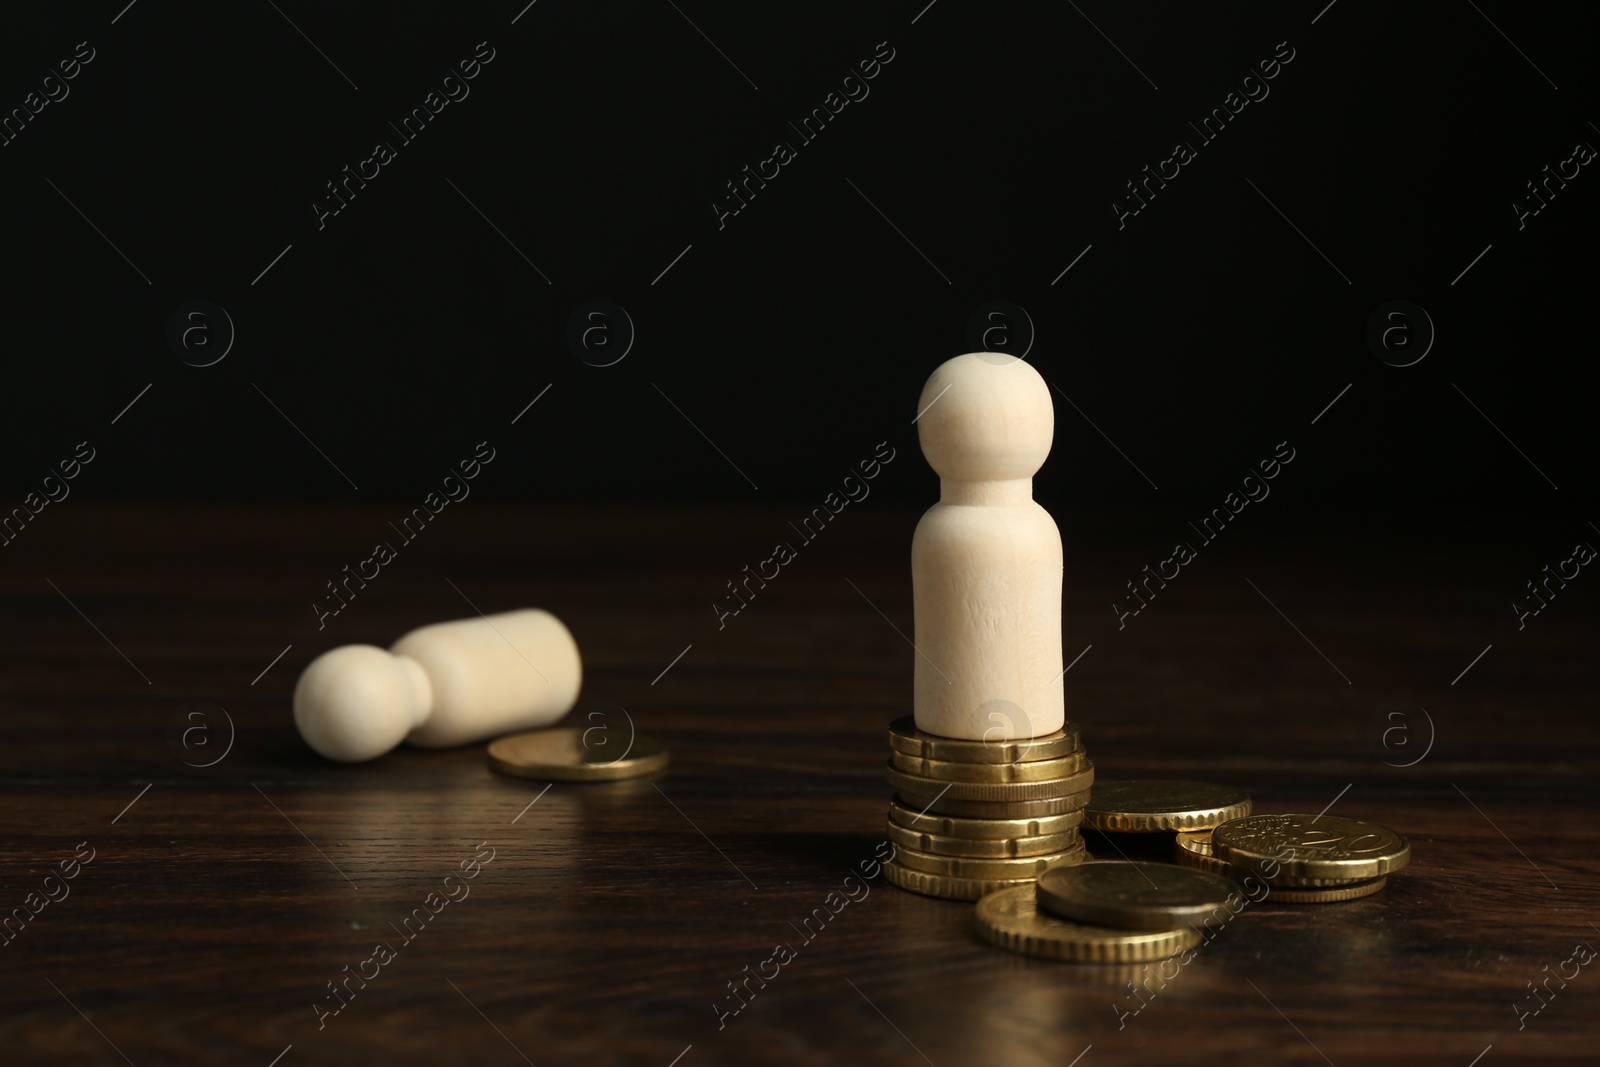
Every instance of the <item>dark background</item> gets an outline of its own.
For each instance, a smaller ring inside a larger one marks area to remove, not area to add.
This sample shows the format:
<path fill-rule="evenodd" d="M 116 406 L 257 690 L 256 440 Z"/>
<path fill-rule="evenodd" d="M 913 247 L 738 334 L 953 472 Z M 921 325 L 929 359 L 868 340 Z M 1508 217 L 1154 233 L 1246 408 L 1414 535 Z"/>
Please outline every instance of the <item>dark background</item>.
<path fill-rule="evenodd" d="M 1581 141 L 1597 145 L 1593 11 L 1482 0 L 1398 7 L 1359 0 L 1262 5 L 820 3 L 769 10 L 697 0 L 476 5 L 113 0 L 0 15 L 0 117 L 85 40 L 97 56 L 0 154 L 0 519 L 86 441 L 96 458 L 0 549 L 0 888 L 12 908 L 82 839 L 102 857 L 0 957 L 0 1048 L 18 1062 L 247 1063 L 762 1063 L 1589 1063 L 1596 978 L 1581 977 L 1524 1030 L 1511 1010 L 1597 921 L 1594 582 L 1587 567 L 1521 627 L 1511 604 L 1582 539 L 1596 543 L 1588 313 L 1596 195 L 1590 165 L 1519 231 L 1511 201 Z M 1266 811 L 1328 812 L 1392 825 L 1413 840 L 1413 864 L 1374 898 L 1325 908 L 1268 907 L 1240 922 L 1125 1030 L 1112 1010 L 1130 973 L 1013 957 L 977 941 L 969 906 L 879 886 L 735 1025 L 719 1030 L 707 1005 L 883 837 L 883 724 L 912 710 L 911 530 L 939 491 L 910 423 L 927 374 L 965 350 L 972 313 L 994 299 L 1025 309 L 1037 333 L 1026 358 L 1055 386 L 1056 443 L 1035 490 L 1062 528 L 1067 705 L 1103 778 L 1205 778 L 1239 785 Z M 478 745 L 336 766 L 305 746 L 290 717 L 294 679 L 326 648 L 533 604 L 566 620 L 584 652 L 584 693 L 673 748 L 659 781 L 550 787 L 492 774 Z M 308 1005 L 435 881 L 482 839 L 505 847 L 479 892 L 326 1031 Z M 723 627 L 717 597 L 884 441 L 898 452 L 858 504 Z M 460 502 L 321 628 L 314 602 L 484 440 L 497 452 Z M 710 204 L 882 41 L 896 51 L 869 87 L 720 231 Z M 496 57 L 324 230 L 310 205 L 483 40 Z M 1282 41 L 1295 59 L 1123 230 L 1110 205 Z M 593 367 L 567 342 L 568 319 L 591 299 L 624 307 L 638 336 L 620 363 Z M 196 299 L 223 307 L 238 333 L 225 359 L 195 368 L 166 339 L 176 309 Z M 1414 366 L 1368 343 L 1368 319 L 1395 299 L 1426 309 L 1438 340 Z M 1296 456 L 1211 547 L 1189 530 L 1283 442 Z M 1200 555 L 1126 626 L 1111 605 L 1181 537 Z M 221 758 L 189 748 L 187 702 L 205 701 Z"/>
<path fill-rule="evenodd" d="M 1302 456 L 1273 507 L 1324 514 L 1376 505 L 1409 523 L 1457 513 L 1587 515 L 1590 398 L 1580 385 L 1594 204 L 1587 169 L 1519 233 L 1510 204 L 1526 181 L 1591 142 L 1593 14 L 1449 5 L 1171 5 L 921 5 L 808 4 L 757 12 L 742 5 L 588 4 L 541 0 L 531 8 L 405 4 L 332 8 L 141 1 L 120 16 L 118 2 L 9 14 L 0 43 L 0 105 L 15 107 L 49 67 L 87 39 L 98 55 L 0 156 L 6 232 L 0 468 L 9 508 L 81 439 L 99 452 L 73 491 L 96 499 L 245 498 L 416 502 L 481 439 L 506 456 L 472 487 L 482 500 L 815 502 L 880 440 L 910 453 L 876 488 L 910 502 L 932 502 L 937 482 L 917 455 L 911 418 L 923 379 L 941 361 L 966 350 L 968 317 L 991 298 L 1025 307 L 1037 331 L 1028 359 L 1058 388 L 1056 449 L 1038 479 L 1039 498 L 1065 521 L 1091 503 L 1205 511 L 1281 439 Z M 1403 369 L 1381 363 L 1364 338 L 1369 314 L 1394 298 L 1426 307 L 1439 336 L 1426 360 Z M 192 298 L 223 305 L 238 331 L 229 356 L 208 368 L 187 367 L 166 344 L 168 318 Z M 569 314 L 596 297 L 626 308 L 638 338 L 620 364 L 586 366 L 565 341 Z M 409 146 L 387 130 L 485 39 L 496 58 Z M 788 130 L 883 40 L 896 57 L 811 145 Z M 1188 129 L 1285 39 L 1296 56 L 1210 146 Z M 1182 138 L 1200 155 L 1120 232 L 1110 202 Z M 310 204 L 382 136 L 399 156 L 319 232 Z M 799 156 L 720 231 L 710 202 L 783 138 Z"/>

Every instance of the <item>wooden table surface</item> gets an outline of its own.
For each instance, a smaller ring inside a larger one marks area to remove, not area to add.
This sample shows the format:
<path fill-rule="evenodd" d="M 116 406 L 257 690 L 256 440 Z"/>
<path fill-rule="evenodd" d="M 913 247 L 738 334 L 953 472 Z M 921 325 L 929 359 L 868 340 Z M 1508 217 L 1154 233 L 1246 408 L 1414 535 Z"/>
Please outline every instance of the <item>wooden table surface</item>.
<path fill-rule="evenodd" d="M 1577 944 L 1598 945 L 1594 598 L 1578 579 L 1520 632 L 1507 604 L 1565 528 L 1555 519 L 1528 541 L 1443 515 L 1429 528 L 1378 515 L 1262 513 L 1211 546 L 1121 631 L 1108 605 L 1177 525 L 1173 517 L 1071 511 L 1052 500 L 1067 546 L 1065 645 L 1069 704 L 1101 777 L 1205 777 L 1250 788 L 1259 811 L 1321 811 L 1383 822 L 1410 836 L 1414 860 L 1379 896 L 1337 906 L 1252 906 L 1154 995 L 1130 996 L 1131 970 L 1032 960 L 987 947 L 973 934 L 972 905 L 913 896 L 878 880 L 807 943 L 795 929 L 885 837 L 884 724 L 910 709 L 909 538 L 917 513 L 875 499 L 849 509 L 720 631 L 710 604 L 729 579 L 764 557 L 803 509 L 512 509 L 473 502 L 448 511 L 320 630 L 309 603 L 344 564 L 363 558 L 401 508 L 114 506 L 72 499 L 47 509 L 0 557 L 0 716 L 0 893 L 14 920 L 0 955 L 0 1058 L 8 1063 L 381 1064 L 870 1064 L 1439 1063 L 1595 1062 L 1600 966 L 1547 982 L 1540 1012 L 1528 985 L 1565 970 Z M 423 623 L 531 605 L 549 607 L 569 623 L 586 658 L 584 702 L 670 743 L 672 767 L 651 782 L 550 786 L 495 776 L 477 745 L 449 752 L 397 751 L 369 765 L 335 766 L 310 753 L 294 731 L 288 701 L 299 670 L 336 643 L 384 643 Z M 1396 699 L 1426 708 L 1434 734 L 1414 715 L 1414 745 L 1385 762 L 1368 742 L 1375 714 Z M 781 942 L 797 957 L 720 1028 L 715 1006 Z M 407 941 L 395 928 L 454 872 L 486 856 L 469 887 Z M 335 1016 L 327 984 L 364 965 L 382 940 L 394 954 Z M 204 730 L 176 743 L 171 725 L 187 700 L 214 704 Z"/>

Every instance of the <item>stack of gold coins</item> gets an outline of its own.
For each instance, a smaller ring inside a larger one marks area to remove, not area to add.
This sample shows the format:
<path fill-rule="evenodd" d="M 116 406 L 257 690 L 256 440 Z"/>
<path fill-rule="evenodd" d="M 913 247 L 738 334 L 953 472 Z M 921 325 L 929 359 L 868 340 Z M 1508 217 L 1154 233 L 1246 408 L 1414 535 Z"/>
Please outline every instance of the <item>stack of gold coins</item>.
<path fill-rule="evenodd" d="M 1176 858 L 1185 865 L 1224 871 L 1237 880 L 1252 874 L 1269 887 L 1267 899 L 1284 903 L 1333 903 L 1366 897 L 1383 890 L 1389 875 L 1408 865 L 1411 845 L 1401 833 L 1373 823 L 1327 815 L 1265 814 L 1230 820 L 1210 831 L 1208 841 L 1195 834 L 1179 834 Z"/>
<path fill-rule="evenodd" d="M 898 792 L 889 809 L 888 833 L 897 853 L 884 867 L 886 878 L 899 887 L 939 898 L 974 900 L 999 888 L 1029 884 L 1049 867 L 1080 862 L 1088 857 L 1078 831 L 1093 781 L 1093 767 L 1082 746 L 1077 725 L 1070 722 L 1054 733 L 1030 739 L 985 741 L 947 738 L 921 732 L 910 715 L 890 723 L 888 735 L 892 752 L 885 774 Z"/>

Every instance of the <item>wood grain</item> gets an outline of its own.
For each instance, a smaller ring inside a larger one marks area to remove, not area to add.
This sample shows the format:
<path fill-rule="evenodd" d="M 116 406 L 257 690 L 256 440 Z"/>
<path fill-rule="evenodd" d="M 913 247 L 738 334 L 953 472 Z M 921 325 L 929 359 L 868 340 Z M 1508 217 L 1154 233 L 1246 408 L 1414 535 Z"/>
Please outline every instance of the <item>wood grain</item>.
<path fill-rule="evenodd" d="M 1068 705 L 1102 777 L 1205 776 L 1250 788 L 1260 810 L 1332 810 L 1393 825 L 1412 839 L 1415 859 L 1379 896 L 1332 907 L 1253 905 L 1131 1016 L 1130 970 L 1037 962 L 985 947 L 971 931 L 971 905 L 920 898 L 877 881 L 808 942 L 795 929 L 885 836 L 884 724 L 908 710 L 912 665 L 908 544 L 917 514 L 875 502 L 847 513 L 720 631 L 711 603 L 746 563 L 765 555 L 788 516 L 780 509 L 453 509 L 319 631 L 309 603 L 344 563 L 366 553 L 390 516 L 382 509 L 108 506 L 72 501 L 2 557 L 0 909 L 17 908 L 82 841 L 96 857 L 0 951 L 6 1063 L 202 1064 L 417 1063 L 1068 1065 L 1216 1062 L 1471 1064 L 1591 1062 L 1600 977 L 1587 967 L 1520 1030 L 1513 1007 L 1580 942 L 1600 943 L 1595 840 L 1594 599 L 1579 583 L 1520 633 L 1497 577 L 1481 575 L 1498 542 L 1357 535 L 1385 528 L 1380 516 L 1333 528 L 1284 511 L 1248 540 L 1212 547 L 1120 631 L 1108 605 L 1168 520 L 1104 514 L 1062 522 L 1067 544 L 1066 643 Z M 370 765 L 338 766 L 315 757 L 294 733 L 287 699 L 300 668 L 335 643 L 387 643 L 414 625 L 473 614 L 451 582 L 486 612 L 540 605 L 568 622 L 586 658 L 582 711 L 608 701 L 673 747 L 671 770 L 651 782 L 550 786 L 493 776 L 478 745 L 440 753 L 402 749 Z M 1407 769 L 1384 765 L 1367 745 L 1374 711 L 1396 698 L 1426 706 L 1438 733 L 1427 757 Z M 186 700 L 214 701 L 232 719 L 233 748 L 211 768 L 188 767 L 168 739 L 169 719 Z M 393 929 L 484 841 L 495 857 L 408 943 Z M 720 1030 L 713 1004 L 783 941 L 798 955 Z M 320 1030 L 313 1006 L 383 940 L 396 957 Z M 1454 686 L 1450 680 L 1489 643 L 1494 648 Z"/>

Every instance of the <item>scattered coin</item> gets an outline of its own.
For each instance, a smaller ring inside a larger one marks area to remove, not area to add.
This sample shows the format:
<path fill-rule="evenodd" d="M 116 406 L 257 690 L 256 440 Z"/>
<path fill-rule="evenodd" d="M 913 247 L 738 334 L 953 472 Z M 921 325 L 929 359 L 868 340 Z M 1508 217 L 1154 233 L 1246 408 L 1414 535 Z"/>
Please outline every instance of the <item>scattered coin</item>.
<path fill-rule="evenodd" d="M 1068 721 L 1058 732 L 1029 739 L 1007 740 L 975 740 L 947 738 L 917 730 L 913 716 L 905 716 L 890 723 L 888 728 L 889 744 L 894 751 L 911 756 L 945 761 L 981 764 L 1003 764 L 1053 759 L 1068 755 L 1080 749 L 1081 744 L 1078 724 Z"/>
<path fill-rule="evenodd" d="M 1301 889 L 1347 886 L 1359 881 L 1367 881 L 1371 878 L 1357 878 L 1291 875 L 1285 874 L 1280 870 L 1277 876 L 1269 881 L 1271 886 Z"/>
<path fill-rule="evenodd" d="M 1153 932 L 1121 930 L 1070 921 L 1038 910 L 1034 885 L 1020 885 L 991 892 L 980 900 L 976 909 L 978 932 L 984 939 L 1001 948 L 1031 956 L 1063 960 L 1104 963 L 1149 961 L 1163 959 L 1201 942 L 1202 934 L 1193 928 Z"/>
<path fill-rule="evenodd" d="M 1149 779 L 1145 780 L 1100 781 L 1096 783 L 1086 817 L 1088 824 L 1097 830 L 1123 832 L 1150 832 L 1212 828 L 1230 820 L 1249 815 L 1252 809 L 1251 796 L 1235 787 L 1198 781 Z"/>
<path fill-rule="evenodd" d="M 1349 883 L 1340 886 L 1316 887 L 1286 887 L 1275 884 L 1270 887 L 1264 900 L 1268 902 L 1297 903 L 1333 903 L 1370 896 L 1383 889 L 1387 881 L 1387 875 Z"/>
<path fill-rule="evenodd" d="M 1042 855 L 1011 858 L 980 858 L 939 855 L 902 847 L 895 852 L 895 862 L 905 868 L 952 877 L 980 880 L 995 879 L 1035 878 L 1057 866 L 1078 864 L 1088 857 L 1082 841 L 1075 841 L 1068 849 Z"/>
<path fill-rule="evenodd" d="M 556 728 L 530 731 L 501 737 L 488 745 L 488 761 L 492 769 L 506 775 L 539 780 L 592 782 L 630 778 L 652 773 L 666 767 L 669 761 L 669 751 L 661 741 L 644 735 L 635 735 L 630 746 L 617 755 L 607 752 L 606 748 L 586 746 L 583 739 L 587 731 L 577 728 Z"/>
<path fill-rule="evenodd" d="M 1038 905 L 1060 917 L 1086 923 L 1123 929 L 1169 930 L 1188 925 L 1220 910 L 1240 891 L 1232 881 L 1214 874 L 1170 864 L 1120 860 L 1098 860 L 1066 866 L 1052 867 L 1039 874 Z"/>
<path fill-rule="evenodd" d="M 1377 824 L 1327 815 L 1269 814 L 1235 819 L 1215 829 L 1212 838 L 1213 855 L 1235 866 L 1255 871 L 1269 883 L 1287 885 L 1310 879 L 1344 883 L 1386 875 L 1402 869 L 1409 862 L 1410 845 L 1403 835 Z"/>
<path fill-rule="evenodd" d="M 906 772 L 895 766 L 892 756 L 885 773 L 889 783 L 900 791 L 921 795 L 944 795 L 953 800 L 1009 802 L 1059 798 L 1088 790 L 1094 781 L 1093 765 L 1086 760 L 1082 769 L 1067 776 L 1035 781 L 999 782 L 946 781 Z"/>
<path fill-rule="evenodd" d="M 1211 843 L 1212 830 L 1178 832 L 1175 836 L 1175 859 L 1178 864 L 1209 872 L 1235 881 L 1239 880 L 1239 872 L 1230 865 L 1214 856 Z"/>
<path fill-rule="evenodd" d="M 894 861 L 889 861 L 882 866 L 885 878 L 892 884 L 907 890 L 928 896 L 960 900 L 976 900 L 988 893 L 1005 887 L 1018 886 L 1032 891 L 1033 877 L 1010 879 L 974 879 L 946 876 L 907 868 Z"/>

